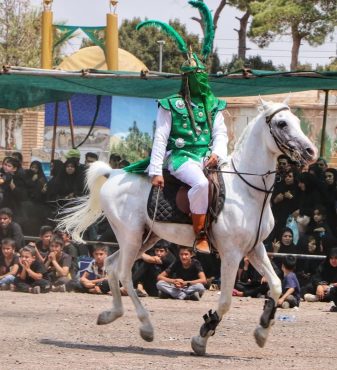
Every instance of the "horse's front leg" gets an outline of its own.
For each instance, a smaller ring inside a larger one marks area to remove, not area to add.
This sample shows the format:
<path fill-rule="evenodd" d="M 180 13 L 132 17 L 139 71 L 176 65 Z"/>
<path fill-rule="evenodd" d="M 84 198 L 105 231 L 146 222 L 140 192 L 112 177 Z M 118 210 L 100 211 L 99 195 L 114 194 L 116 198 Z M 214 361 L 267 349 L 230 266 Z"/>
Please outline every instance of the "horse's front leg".
<path fill-rule="evenodd" d="M 208 338 L 215 334 L 215 331 L 223 316 L 230 308 L 232 297 L 232 291 L 234 286 L 239 264 L 241 257 L 237 255 L 226 255 L 225 257 L 221 256 L 221 292 L 218 304 L 218 309 L 213 312 L 211 310 L 203 316 L 204 322 L 200 329 L 199 335 L 192 337 L 191 344 L 193 351 L 199 356 L 205 355 Z"/>
<path fill-rule="evenodd" d="M 274 270 L 267 254 L 264 246 L 261 241 L 249 254 L 249 260 L 257 271 L 262 275 L 266 277 L 269 285 L 270 291 L 269 297 L 265 301 L 263 312 L 261 316 L 259 325 L 257 327 L 254 332 L 254 336 L 257 343 L 262 348 L 265 344 L 271 327 L 274 323 L 274 319 L 276 311 L 277 303 L 282 291 L 281 286 L 281 282 Z"/>

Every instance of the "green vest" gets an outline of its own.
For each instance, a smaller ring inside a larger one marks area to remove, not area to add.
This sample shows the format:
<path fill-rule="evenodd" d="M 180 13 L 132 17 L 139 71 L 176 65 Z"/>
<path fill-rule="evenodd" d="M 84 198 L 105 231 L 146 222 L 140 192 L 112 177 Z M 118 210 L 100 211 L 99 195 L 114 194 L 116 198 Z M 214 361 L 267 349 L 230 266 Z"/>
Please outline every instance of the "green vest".
<path fill-rule="evenodd" d="M 203 104 L 195 105 L 191 105 L 196 127 L 195 131 L 193 127 L 184 101 L 180 95 L 174 95 L 158 101 L 160 106 L 166 110 L 170 110 L 172 118 L 171 129 L 170 135 L 168 141 L 167 150 L 171 150 L 171 153 L 168 159 L 171 163 L 174 170 L 177 170 L 182 164 L 186 162 L 189 158 L 199 162 L 204 157 L 208 155 L 212 137 L 212 133 L 207 121 L 207 116 Z M 226 102 L 216 99 L 215 103 L 210 112 L 212 122 L 213 124 L 218 111 L 224 110 L 226 106 Z"/>

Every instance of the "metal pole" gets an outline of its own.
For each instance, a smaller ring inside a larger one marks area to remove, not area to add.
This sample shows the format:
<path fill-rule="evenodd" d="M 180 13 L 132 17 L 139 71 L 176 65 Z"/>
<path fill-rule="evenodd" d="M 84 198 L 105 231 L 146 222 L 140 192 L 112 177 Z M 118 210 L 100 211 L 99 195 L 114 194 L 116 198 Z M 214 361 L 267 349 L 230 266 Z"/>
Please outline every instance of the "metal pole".
<path fill-rule="evenodd" d="M 74 124 L 72 111 L 71 100 L 67 100 L 67 107 L 69 120 L 69 124 L 71 137 L 72 148 L 75 148 L 74 131 Z"/>
<path fill-rule="evenodd" d="M 157 42 L 159 45 L 159 72 L 162 72 L 162 67 L 163 51 L 163 46 L 165 43 L 165 41 L 163 40 L 158 40 Z"/>
<path fill-rule="evenodd" d="M 51 156 L 51 160 L 52 162 L 55 158 L 56 140 L 57 131 L 58 121 L 58 116 L 59 102 L 55 102 L 54 120 L 53 129 L 52 146 Z"/>
<path fill-rule="evenodd" d="M 43 0 L 43 10 L 41 18 L 41 67 L 45 69 L 52 69 L 52 42 L 53 34 L 52 30 L 53 14 L 51 10 L 52 0 Z"/>
<path fill-rule="evenodd" d="M 325 92 L 325 99 L 323 116 L 323 120 L 321 137 L 320 154 L 321 157 L 325 157 L 325 136 L 326 130 L 327 114 L 328 106 L 329 90 L 324 90 Z"/>

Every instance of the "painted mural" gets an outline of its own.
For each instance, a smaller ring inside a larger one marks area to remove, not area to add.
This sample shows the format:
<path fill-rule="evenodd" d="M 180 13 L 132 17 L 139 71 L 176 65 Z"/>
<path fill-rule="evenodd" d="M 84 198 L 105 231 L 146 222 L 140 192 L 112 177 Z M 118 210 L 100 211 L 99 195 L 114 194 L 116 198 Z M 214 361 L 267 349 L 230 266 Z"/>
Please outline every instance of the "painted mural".
<path fill-rule="evenodd" d="M 22 125 L 23 119 L 21 114 L 0 113 L 0 149 L 19 151 L 22 149 Z"/>

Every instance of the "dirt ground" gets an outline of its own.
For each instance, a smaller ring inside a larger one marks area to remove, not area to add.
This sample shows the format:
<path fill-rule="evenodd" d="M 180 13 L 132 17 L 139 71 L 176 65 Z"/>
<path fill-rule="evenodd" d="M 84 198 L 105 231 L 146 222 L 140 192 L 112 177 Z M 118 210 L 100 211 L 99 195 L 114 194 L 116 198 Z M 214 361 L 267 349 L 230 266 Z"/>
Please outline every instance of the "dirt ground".
<path fill-rule="evenodd" d="M 108 309 L 111 305 L 111 297 L 71 293 L 52 293 L 36 295 L 1 291 L 0 320 L 0 351 L 1 355 L 0 370 L 35 369 L 161 369 L 269 369 L 337 369 L 336 339 L 337 313 L 325 312 L 329 305 L 325 303 L 302 303 L 299 310 L 278 310 L 276 317 L 280 315 L 294 315 L 294 322 L 276 320 L 265 347 L 261 349 L 256 345 L 252 334 L 262 311 L 263 299 L 254 299 L 234 297 L 231 309 L 221 322 L 214 337 L 209 340 L 206 357 L 198 357 L 191 354 L 190 337 L 198 333 L 202 320 L 202 315 L 212 308 L 216 308 L 218 296 L 216 292 L 207 292 L 200 302 L 167 300 L 152 298 L 142 298 L 142 302 L 150 312 L 155 329 L 155 339 L 152 343 L 143 342 L 138 333 L 138 321 L 129 297 L 122 297 L 126 315 L 113 323 L 105 326 L 96 326 L 96 318 L 100 311 Z"/>

